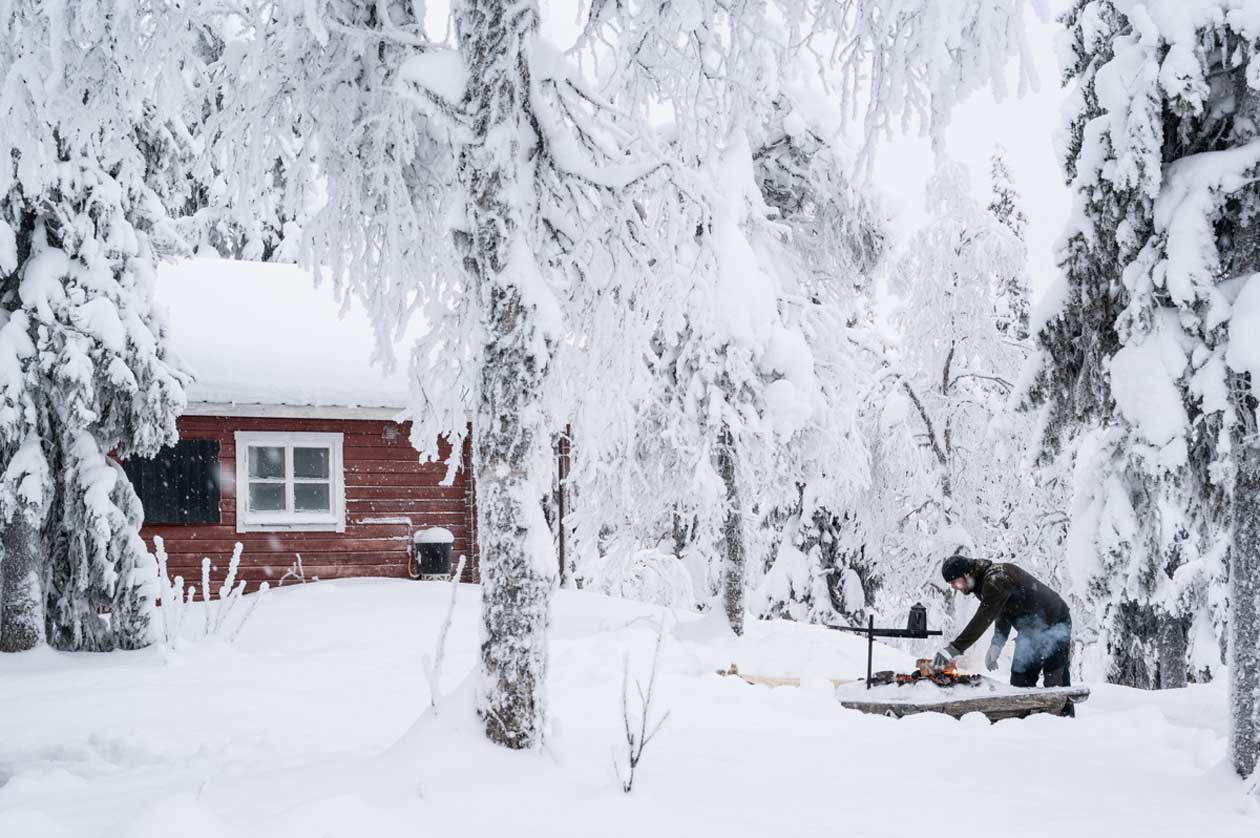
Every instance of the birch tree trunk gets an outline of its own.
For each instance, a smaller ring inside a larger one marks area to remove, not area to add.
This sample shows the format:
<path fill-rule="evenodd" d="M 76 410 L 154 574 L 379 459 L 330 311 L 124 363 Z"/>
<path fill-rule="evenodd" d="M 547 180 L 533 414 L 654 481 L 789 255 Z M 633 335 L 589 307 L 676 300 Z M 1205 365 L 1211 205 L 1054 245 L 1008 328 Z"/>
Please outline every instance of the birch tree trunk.
<path fill-rule="evenodd" d="M 45 633 L 45 619 L 41 573 L 39 534 L 18 513 L 11 522 L 3 524 L 3 533 L 0 539 L 0 652 L 16 652 L 29 650 L 43 642 Z"/>
<path fill-rule="evenodd" d="M 1260 449 L 1254 440 L 1236 440 L 1238 465 L 1233 502 L 1234 533 L 1230 557 L 1230 583 L 1229 666 L 1231 721 L 1231 753 L 1234 770 L 1243 778 L 1252 777 L 1260 760 Z M 1248 422 L 1248 426 L 1254 431 L 1254 423 Z"/>
<path fill-rule="evenodd" d="M 480 302 L 484 335 L 482 368 L 474 428 L 482 595 L 481 682 L 476 706 L 490 740 L 515 750 L 541 745 L 545 719 L 544 692 L 550 600 L 556 566 L 555 550 L 540 502 L 550 486 L 550 437 L 542 404 L 543 388 L 555 347 L 541 331 L 532 294 L 545 293 L 525 237 L 531 219 L 533 186 L 531 152 L 538 142 L 529 100 L 529 50 L 538 28 L 537 2 L 507 4 L 494 0 L 468 0 L 458 9 L 457 26 L 468 79 L 464 105 L 471 118 L 471 138 L 461 149 L 458 175 L 465 192 L 467 229 L 458 234 L 470 283 Z"/>
<path fill-rule="evenodd" d="M 725 487 L 728 508 L 724 524 L 723 587 L 723 600 L 730 627 L 736 635 L 742 635 L 744 630 L 746 558 L 742 529 L 742 517 L 738 487 L 736 479 L 736 457 L 733 436 L 728 427 L 724 425 L 719 438 L 719 471 Z"/>
<path fill-rule="evenodd" d="M 1244 395 L 1235 399 L 1240 419 L 1234 430 L 1233 446 L 1238 464 L 1232 500 L 1233 535 L 1229 563 L 1229 636 L 1228 640 L 1231 722 L 1231 758 L 1238 776 L 1252 779 L 1252 792 L 1260 796 L 1260 612 L 1260 435 L 1256 413 L 1260 381 L 1234 382 Z M 1253 215 L 1234 229 L 1231 249 L 1225 254 L 1225 274 L 1231 278 L 1246 277 L 1260 270 L 1260 222 Z M 1235 97 L 1238 107 L 1236 124 L 1260 125 L 1260 91 L 1250 84 L 1243 66 L 1233 70 Z M 1253 208 L 1258 200 L 1253 190 L 1250 201 Z M 1250 339 L 1251 335 L 1238 335 L 1242 339 Z"/>

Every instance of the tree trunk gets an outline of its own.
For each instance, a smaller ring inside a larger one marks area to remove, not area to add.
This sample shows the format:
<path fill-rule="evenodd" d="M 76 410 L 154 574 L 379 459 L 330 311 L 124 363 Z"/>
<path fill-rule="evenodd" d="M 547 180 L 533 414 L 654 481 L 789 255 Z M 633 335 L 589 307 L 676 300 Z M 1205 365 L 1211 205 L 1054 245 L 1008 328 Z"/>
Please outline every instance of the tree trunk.
<path fill-rule="evenodd" d="M 1231 753 L 1234 770 L 1244 779 L 1252 776 L 1260 759 L 1260 449 L 1255 443 L 1239 440 L 1236 445 L 1238 465 L 1233 502 L 1234 535 L 1230 553 L 1230 583 L 1229 666 L 1231 721 Z"/>
<path fill-rule="evenodd" d="M 718 454 L 720 474 L 726 490 L 727 510 L 724 526 L 723 585 L 724 605 L 731 629 L 737 635 L 742 635 L 744 630 L 746 557 L 742 529 L 742 516 L 736 474 L 736 456 L 733 437 L 728 426 L 724 425 L 720 433 Z"/>
<path fill-rule="evenodd" d="M 3 533 L 0 539 L 0 652 L 16 652 L 30 650 L 44 641 L 45 631 L 40 539 L 38 532 L 18 513 L 12 521 L 3 525 Z"/>
<path fill-rule="evenodd" d="M 551 487 L 550 435 L 541 399 L 555 345 L 539 328 L 536 296 L 549 292 L 538 273 L 525 233 L 531 226 L 532 162 L 537 141 L 529 98 L 529 49 L 538 29 L 537 3 L 504 4 L 498 0 L 467 0 L 458 8 L 457 29 L 468 79 L 464 105 L 471 117 L 471 138 L 461 149 L 458 174 L 465 193 L 466 228 L 456 235 L 465 255 L 465 268 L 480 304 L 484 337 L 482 367 L 474 428 L 482 602 L 481 682 L 476 705 L 489 740 L 513 749 L 537 747 L 542 743 L 545 720 L 544 690 L 550 601 L 557 565 L 554 545 L 540 502 Z"/>
<path fill-rule="evenodd" d="M 1171 689 L 1185 687 L 1188 681 L 1187 652 L 1187 635 L 1185 622 L 1175 616 L 1161 613 L 1158 618 L 1160 622 L 1157 644 L 1159 679 L 1159 689 Z"/>
<path fill-rule="evenodd" d="M 1122 601 L 1116 605 L 1110 620 L 1107 643 L 1109 663 L 1106 680 L 1113 684 L 1141 689 L 1156 689 L 1157 667 L 1158 660 L 1157 643 L 1159 632 L 1154 610 L 1149 606 L 1130 601 Z"/>

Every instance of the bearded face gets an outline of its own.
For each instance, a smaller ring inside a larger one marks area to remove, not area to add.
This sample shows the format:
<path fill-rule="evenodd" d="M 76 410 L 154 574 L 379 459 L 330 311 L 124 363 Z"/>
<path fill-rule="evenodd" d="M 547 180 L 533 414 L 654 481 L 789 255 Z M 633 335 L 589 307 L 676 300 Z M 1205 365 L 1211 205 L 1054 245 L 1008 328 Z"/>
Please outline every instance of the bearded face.
<path fill-rule="evenodd" d="M 966 574 L 957 578 L 950 582 L 951 587 L 955 590 L 963 594 L 970 594 L 975 588 L 975 578 L 969 574 Z"/>

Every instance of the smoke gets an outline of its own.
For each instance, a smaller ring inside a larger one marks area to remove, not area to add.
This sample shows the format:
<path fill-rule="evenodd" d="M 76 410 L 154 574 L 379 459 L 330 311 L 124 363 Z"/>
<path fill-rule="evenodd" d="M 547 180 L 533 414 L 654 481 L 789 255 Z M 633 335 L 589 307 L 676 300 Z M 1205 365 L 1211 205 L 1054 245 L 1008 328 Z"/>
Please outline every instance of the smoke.
<path fill-rule="evenodd" d="M 1018 632 L 1012 666 L 1012 672 L 1022 672 L 1040 669 L 1044 661 L 1056 654 L 1066 655 L 1070 641 L 1071 627 L 1070 623 L 1058 623 L 1048 626 L 1042 621 L 1038 620 L 1031 624 L 1016 628 Z"/>

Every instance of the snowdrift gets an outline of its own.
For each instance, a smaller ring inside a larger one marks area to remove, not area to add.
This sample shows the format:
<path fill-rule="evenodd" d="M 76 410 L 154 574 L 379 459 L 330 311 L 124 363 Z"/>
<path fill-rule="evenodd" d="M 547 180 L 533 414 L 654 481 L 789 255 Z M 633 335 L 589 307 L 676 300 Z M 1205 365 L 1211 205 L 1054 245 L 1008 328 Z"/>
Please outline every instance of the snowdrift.
<path fill-rule="evenodd" d="M 1225 765 L 1225 695 L 1215 686 L 1152 694 L 1098 685 L 1075 721 L 1046 717 L 998 723 L 927 715 L 895 720 L 843 710 L 826 676 L 858 677 L 865 669 L 865 642 L 846 635 L 786 622 L 751 622 L 747 637 L 736 640 L 716 620 L 587 593 L 560 592 L 555 601 L 551 651 L 551 730 L 543 753 L 509 753 L 485 744 L 468 707 L 478 639 L 477 587 L 462 586 L 447 651 L 444 705 L 433 715 L 419 659 L 431 650 L 445 610 L 447 586 L 391 580 L 345 580 L 280 589 L 258 610 L 234 646 L 203 644 L 180 653 L 159 649 L 101 655 L 36 652 L 0 657 L 0 836 L 105 836 L 183 838 L 436 835 L 661 836 L 919 835 L 948 836 L 1256 836 L 1260 814 Z M 633 793 L 623 795 L 613 769 L 613 758 L 624 746 L 620 705 L 622 666 L 646 681 L 658 626 L 665 624 L 657 709 L 672 715 L 643 757 Z M 733 661 L 745 670 L 801 677 L 802 687 L 770 689 L 714 674 Z M 913 656 L 877 646 L 876 667 L 905 669 Z M 956 814 L 924 826 L 913 813 L 943 807 Z"/>

